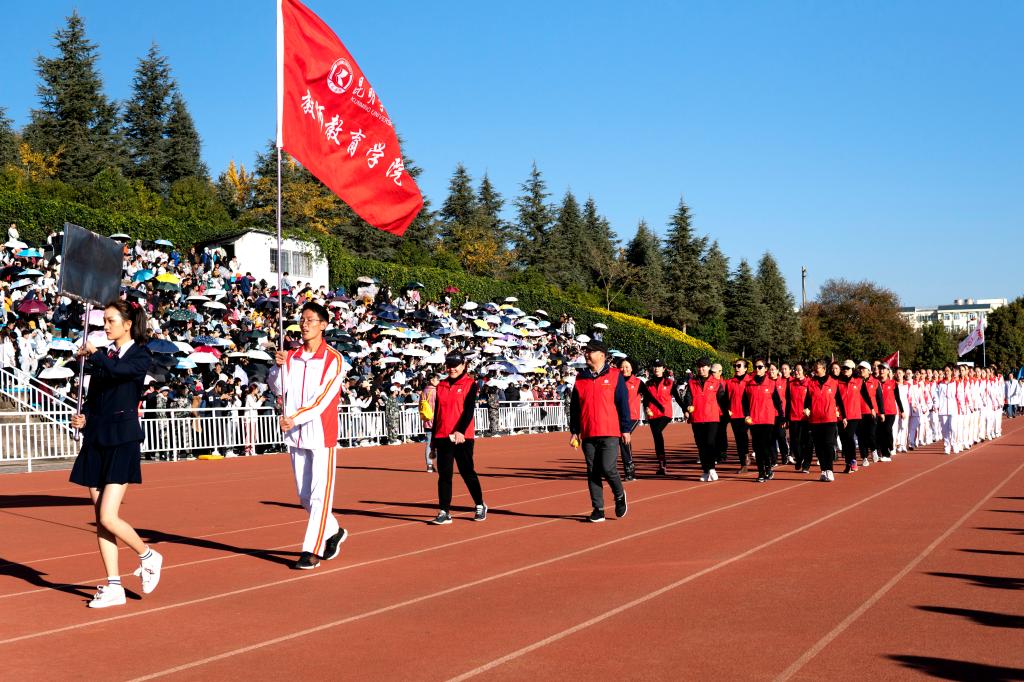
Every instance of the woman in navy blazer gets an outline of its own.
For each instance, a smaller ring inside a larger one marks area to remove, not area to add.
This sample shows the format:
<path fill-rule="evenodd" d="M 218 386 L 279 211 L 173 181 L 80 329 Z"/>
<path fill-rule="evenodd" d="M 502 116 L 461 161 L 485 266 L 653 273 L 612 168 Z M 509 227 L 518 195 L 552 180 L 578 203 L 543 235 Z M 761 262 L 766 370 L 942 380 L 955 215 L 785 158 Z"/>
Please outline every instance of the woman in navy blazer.
<path fill-rule="evenodd" d="M 141 483 L 141 461 L 140 446 L 143 436 L 138 410 L 146 376 L 153 363 L 151 351 L 146 347 L 146 312 L 134 302 L 119 300 L 109 303 L 104 310 L 104 330 L 110 342 L 109 348 L 97 350 L 86 338 L 78 354 L 86 358 L 86 371 L 91 378 L 82 414 L 74 415 L 71 426 L 82 430 L 83 444 L 70 475 L 71 482 L 88 487 L 95 510 L 97 533 L 101 557 L 108 576 L 108 584 L 100 587 L 88 607 L 101 608 L 127 603 L 118 568 L 118 539 L 138 553 L 142 565 L 134 574 L 141 577 L 143 593 L 151 593 L 159 581 L 162 556 L 147 546 L 132 527 L 119 516 L 119 508 L 129 483 Z"/>

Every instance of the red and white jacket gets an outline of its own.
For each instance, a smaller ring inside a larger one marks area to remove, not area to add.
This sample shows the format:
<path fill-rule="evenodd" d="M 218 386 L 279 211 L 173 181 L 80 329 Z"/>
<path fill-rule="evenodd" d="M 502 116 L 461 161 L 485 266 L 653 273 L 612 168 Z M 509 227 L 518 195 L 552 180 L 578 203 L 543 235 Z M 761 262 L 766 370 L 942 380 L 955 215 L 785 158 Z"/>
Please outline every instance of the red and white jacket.
<path fill-rule="evenodd" d="M 268 384 L 275 394 L 280 395 L 282 388 L 286 388 L 284 414 L 293 419 L 295 425 L 285 436 L 285 443 L 291 447 L 312 449 L 337 446 L 339 430 L 338 408 L 340 392 L 348 367 L 340 353 L 323 340 L 316 352 L 309 354 L 300 347 L 289 352 L 287 362 L 283 368 L 275 364 L 268 374 Z"/>

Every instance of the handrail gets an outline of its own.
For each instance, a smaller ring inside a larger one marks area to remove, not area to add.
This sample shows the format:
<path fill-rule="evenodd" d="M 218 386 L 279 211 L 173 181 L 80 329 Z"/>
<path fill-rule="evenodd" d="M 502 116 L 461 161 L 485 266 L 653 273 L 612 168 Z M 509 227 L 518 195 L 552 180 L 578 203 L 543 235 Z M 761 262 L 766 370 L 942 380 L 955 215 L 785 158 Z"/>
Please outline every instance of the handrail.
<path fill-rule="evenodd" d="M 2 367 L 0 371 L 0 394 L 31 412 L 36 413 L 42 418 L 57 421 L 47 415 L 52 413 L 69 415 L 73 413 L 73 407 L 50 392 L 50 387 L 18 368 L 14 367 Z"/>

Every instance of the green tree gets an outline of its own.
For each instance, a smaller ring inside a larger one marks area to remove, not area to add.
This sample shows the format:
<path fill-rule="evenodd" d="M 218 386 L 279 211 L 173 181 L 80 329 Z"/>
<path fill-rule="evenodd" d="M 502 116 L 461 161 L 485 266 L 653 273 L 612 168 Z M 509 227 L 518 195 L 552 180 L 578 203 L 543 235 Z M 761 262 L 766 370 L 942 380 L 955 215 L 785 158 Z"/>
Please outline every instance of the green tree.
<path fill-rule="evenodd" d="M 205 181 L 209 178 L 208 170 L 201 158 L 201 140 L 192 117 L 180 92 L 175 89 L 171 96 L 170 107 L 166 129 L 166 154 L 163 172 L 163 182 L 168 186 L 184 178 L 195 178 Z"/>
<path fill-rule="evenodd" d="M 747 261 L 743 258 L 730 281 L 726 293 L 728 342 L 731 349 L 745 357 L 763 353 L 767 344 L 768 326 L 767 312 L 762 302 L 760 288 Z"/>
<path fill-rule="evenodd" d="M 579 204 L 571 191 L 567 191 L 559 208 L 555 222 L 547 234 L 542 252 L 543 256 L 537 264 L 541 271 L 549 281 L 555 283 L 564 290 L 575 288 L 584 291 L 592 287 L 591 271 L 588 265 L 592 255 L 589 250 L 592 246 L 585 233 L 585 226 Z"/>
<path fill-rule="evenodd" d="M 925 368 L 942 368 L 946 363 L 955 364 L 957 357 L 956 341 L 940 321 L 935 321 L 922 327 L 920 331 L 920 339 L 914 358 L 914 366 Z"/>
<path fill-rule="evenodd" d="M 783 277 L 776 261 L 770 252 L 765 252 L 759 262 L 756 276 L 767 319 L 768 333 L 766 337 L 766 345 L 763 350 L 769 358 L 789 358 L 795 349 L 799 333 L 799 323 L 795 307 L 795 301 Z"/>
<path fill-rule="evenodd" d="M 7 111 L 5 107 L 0 107 L 0 170 L 10 164 L 12 165 L 17 163 L 19 159 L 18 150 L 18 137 L 13 128 L 13 121 L 7 115 Z"/>
<path fill-rule="evenodd" d="M 500 216 L 505 202 L 502 196 L 494 187 L 486 173 L 481 180 L 477 194 L 477 204 L 485 219 L 487 228 L 504 242 L 509 239 L 508 227 Z"/>
<path fill-rule="evenodd" d="M 513 241 L 516 251 L 516 259 L 519 266 L 525 268 L 537 266 L 544 258 L 543 250 L 546 237 L 553 222 L 552 210 L 545 201 L 550 195 L 547 191 L 547 185 L 534 162 L 529 177 L 521 186 L 522 194 L 514 201 L 517 211 L 517 221 L 513 227 Z"/>
<path fill-rule="evenodd" d="M 219 199 L 215 186 L 210 181 L 196 177 L 184 177 L 172 184 L 165 205 L 165 214 L 186 225 L 209 225 L 226 226 L 230 224 L 230 217 L 226 209 Z"/>
<path fill-rule="evenodd" d="M 894 292 L 867 281 L 855 282 L 840 279 L 826 281 L 822 286 L 818 297 L 821 330 L 833 343 L 832 353 L 841 358 L 848 358 L 856 361 L 880 359 L 898 350 L 908 356 L 913 356 L 916 348 L 916 339 L 911 326 L 899 313 L 899 300 Z"/>
<path fill-rule="evenodd" d="M 469 227 L 475 227 L 479 218 L 479 206 L 472 185 L 472 179 L 464 165 L 458 163 L 449 181 L 449 192 L 439 212 L 441 224 L 441 244 L 447 250 L 457 255 L 463 247 Z"/>
<path fill-rule="evenodd" d="M 596 282 L 598 272 L 606 272 L 606 265 L 619 257 L 618 240 L 608 220 L 599 213 L 594 199 L 591 195 L 586 201 L 583 208 L 583 229 L 586 241 L 590 244 L 589 249 L 592 255 L 591 271 L 592 281 Z"/>
<path fill-rule="evenodd" d="M 701 259 L 707 244 L 707 237 L 696 237 L 692 224 L 692 214 L 684 200 L 680 197 L 679 205 L 670 220 L 664 246 L 665 280 L 671 284 L 666 293 L 667 316 L 670 323 L 681 328 L 685 332 L 688 325 L 698 322 L 698 313 L 694 308 L 695 293 L 699 287 L 699 271 L 701 267 Z"/>
<path fill-rule="evenodd" d="M 238 165 L 232 160 L 226 170 L 218 177 L 215 187 L 218 198 L 227 211 L 232 220 L 236 220 L 252 205 L 255 179 L 251 173 L 245 169 L 244 165 Z"/>
<path fill-rule="evenodd" d="M 58 55 L 52 59 L 41 55 L 35 60 L 41 81 L 37 89 L 41 107 L 32 110 L 30 122 L 23 131 L 24 139 L 37 151 L 46 154 L 59 154 L 58 179 L 73 183 L 87 182 L 106 167 L 124 168 L 125 164 L 124 141 L 119 128 L 118 106 L 103 94 L 102 82 L 96 66 L 98 55 L 97 46 L 87 39 L 83 21 L 76 11 L 68 17 L 66 26 L 54 34 Z"/>
<path fill-rule="evenodd" d="M 691 331 L 694 336 L 717 348 L 721 347 L 728 343 L 728 335 L 725 312 L 725 296 L 729 279 L 729 264 L 728 259 L 721 250 L 717 241 L 713 241 L 702 257 L 699 273 L 699 286 L 694 292 L 695 307 L 698 312 L 698 320 Z"/>
<path fill-rule="evenodd" d="M 834 344 L 822 328 L 821 319 L 821 306 L 815 302 L 808 302 L 799 315 L 798 322 L 800 330 L 795 353 L 796 359 L 809 360 L 828 358 L 833 352 Z"/>
<path fill-rule="evenodd" d="M 124 107 L 124 131 L 130 163 L 128 176 L 139 179 L 152 191 L 163 194 L 168 188 L 163 184 L 167 150 L 165 136 L 170 108 L 170 98 L 174 85 L 166 57 L 162 56 L 155 42 L 150 47 L 145 57 L 140 59 L 133 80 L 132 94 Z"/>
<path fill-rule="evenodd" d="M 632 296 L 642 302 L 650 319 L 661 318 L 664 313 L 665 288 L 664 281 L 664 268 L 662 252 L 657 237 L 653 234 L 644 220 L 640 220 L 634 238 L 627 243 L 624 254 L 627 261 L 636 268 L 636 278 L 629 290 Z"/>
<path fill-rule="evenodd" d="M 998 365 L 1001 371 L 1017 368 L 1024 364 L 1024 297 L 1015 300 L 1007 305 L 993 311 L 986 316 L 985 338 L 986 342 L 985 356 L 986 362 Z"/>

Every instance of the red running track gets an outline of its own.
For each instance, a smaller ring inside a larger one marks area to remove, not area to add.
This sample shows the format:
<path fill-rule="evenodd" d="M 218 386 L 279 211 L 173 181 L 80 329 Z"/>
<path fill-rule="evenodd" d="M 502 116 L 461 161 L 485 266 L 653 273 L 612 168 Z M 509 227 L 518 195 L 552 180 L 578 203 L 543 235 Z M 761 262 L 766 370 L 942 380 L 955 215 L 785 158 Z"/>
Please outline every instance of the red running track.
<path fill-rule="evenodd" d="M 824 484 L 781 466 L 774 481 L 761 485 L 723 465 L 718 483 L 700 484 L 689 426 L 672 424 L 667 431 L 672 476 L 627 484 L 631 505 L 627 518 L 596 525 L 581 522 L 589 507 L 581 457 L 560 433 L 480 441 L 476 454 L 491 515 L 484 524 L 470 522 L 470 503 L 456 477 L 456 523 L 441 528 L 425 525 L 435 512 L 434 476 L 421 471 L 422 450 L 416 445 L 341 451 L 335 507 L 351 535 L 339 558 L 309 572 L 291 571 L 305 523 L 284 456 L 144 466 L 145 485 L 130 490 L 122 514 L 166 556 L 159 590 L 141 598 L 128 551 L 122 553 L 129 604 L 96 612 L 84 607 L 103 574 L 83 490 L 66 483 L 67 471 L 0 476 L 0 652 L 5 680 L 258 679 L 633 679 L 880 680 L 935 676 L 950 679 L 1024 680 L 1024 578 L 1024 420 L 1005 423 L 1005 437 L 949 458 L 932 446 Z M 654 470 L 646 428 L 635 438 L 641 474 Z"/>

